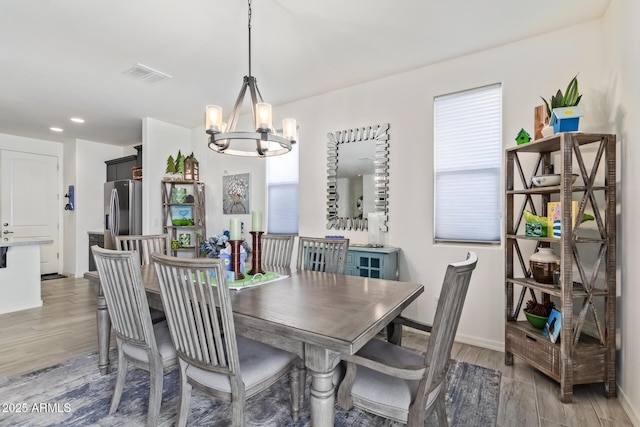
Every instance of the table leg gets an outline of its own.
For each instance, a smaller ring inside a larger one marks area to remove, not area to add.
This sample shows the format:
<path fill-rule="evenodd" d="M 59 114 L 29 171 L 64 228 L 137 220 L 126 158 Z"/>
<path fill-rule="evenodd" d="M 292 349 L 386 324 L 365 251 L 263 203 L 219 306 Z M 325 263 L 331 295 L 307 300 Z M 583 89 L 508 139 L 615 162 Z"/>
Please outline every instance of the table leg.
<path fill-rule="evenodd" d="M 305 363 L 312 378 L 310 390 L 310 399 L 311 425 L 315 427 L 332 427 L 334 424 L 334 417 L 335 391 L 333 383 L 333 376 L 335 368 L 339 362 L 339 353 L 325 349 L 309 344 L 305 344 Z"/>
<path fill-rule="evenodd" d="M 99 360 L 99 364 L 98 366 L 102 375 L 108 374 L 110 365 L 109 354 L 109 350 L 111 327 L 111 323 L 105 298 L 100 284 L 96 284 L 97 304 L 96 316 L 97 324 L 98 348 Z"/>

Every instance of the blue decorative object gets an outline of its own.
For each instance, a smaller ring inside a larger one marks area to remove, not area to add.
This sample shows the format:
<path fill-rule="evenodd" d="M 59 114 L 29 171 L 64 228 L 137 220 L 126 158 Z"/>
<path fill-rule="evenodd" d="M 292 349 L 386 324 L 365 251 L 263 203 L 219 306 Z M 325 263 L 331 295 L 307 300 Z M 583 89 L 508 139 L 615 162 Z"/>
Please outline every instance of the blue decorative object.
<path fill-rule="evenodd" d="M 580 117 L 584 115 L 581 109 L 576 106 L 571 107 L 556 108 L 552 110 L 552 114 L 551 123 L 554 129 L 554 133 L 567 132 L 573 132 L 578 130 Z"/>

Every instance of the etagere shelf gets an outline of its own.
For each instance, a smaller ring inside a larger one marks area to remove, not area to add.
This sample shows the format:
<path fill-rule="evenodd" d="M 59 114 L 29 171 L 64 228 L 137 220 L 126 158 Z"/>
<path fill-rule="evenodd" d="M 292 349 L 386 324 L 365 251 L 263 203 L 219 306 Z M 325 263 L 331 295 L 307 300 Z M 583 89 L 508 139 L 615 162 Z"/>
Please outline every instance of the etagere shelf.
<path fill-rule="evenodd" d="M 590 134 L 574 132 L 558 134 L 505 150 L 506 235 L 505 240 L 505 288 L 506 294 L 505 321 L 505 364 L 512 365 L 514 355 L 560 383 L 560 399 L 564 402 L 572 402 L 574 384 L 604 383 L 605 396 L 616 397 L 615 335 L 616 330 L 616 136 L 608 134 Z M 561 314 L 560 342 L 553 343 L 520 316 L 528 292 L 530 300 L 552 300 Z M 546 216 L 549 201 L 560 201 L 562 211 L 562 234 L 560 238 L 525 236 L 524 210 L 528 210 L 537 215 Z M 540 284 L 533 279 L 529 266 L 529 256 L 539 247 L 551 247 L 560 257 L 560 283 L 555 285 Z M 554 170 L 562 176 L 560 185 L 545 187 L 534 187 L 531 177 Z M 572 216 L 581 219 L 584 212 L 593 215 L 596 220 L 583 223 L 577 219 L 573 228 L 564 225 L 571 224 Z M 572 200 L 579 201 L 578 213 L 572 212 Z M 578 174 L 576 181 L 572 184 L 572 174 Z"/>
<path fill-rule="evenodd" d="M 170 235 L 171 240 L 180 242 L 180 235 L 185 234 L 189 235 L 189 245 L 182 245 L 178 248 L 172 248 L 172 253 L 175 257 L 181 254 L 188 256 L 192 255 L 197 258 L 199 256 L 202 239 L 206 238 L 205 197 L 205 188 L 204 183 L 197 181 L 176 180 L 162 181 L 162 194 L 163 226 L 164 232 Z M 175 219 L 174 210 L 182 208 L 191 213 L 188 217 L 192 220 L 190 225 L 176 225 L 173 220 Z M 175 189 L 186 189 L 186 194 L 187 198 L 184 202 L 175 200 L 173 194 Z"/>

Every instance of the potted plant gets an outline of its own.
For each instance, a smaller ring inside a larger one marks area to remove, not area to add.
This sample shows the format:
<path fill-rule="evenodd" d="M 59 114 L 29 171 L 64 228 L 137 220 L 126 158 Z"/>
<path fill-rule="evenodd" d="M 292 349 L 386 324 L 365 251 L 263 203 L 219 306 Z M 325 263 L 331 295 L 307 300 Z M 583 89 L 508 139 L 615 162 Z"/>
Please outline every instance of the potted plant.
<path fill-rule="evenodd" d="M 555 305 L 552 301 L 548 301 L 544 303 L 539 303 L 533 300 L 529 300 L 526 305 L 524 312 L 527 319 L 532 326 L 537 329 L 543 329 L 551 312 L 552 309 L 555 309 Z"/>
<path fill-rule="evenodd" d="M 579 108 L 569 108 L 572 107 L 577 107 L 582 97 L 579 91 L 577 78 L 577 74 L 569 83 L 564 93 L 559 89 L 550 99 L 550 101 L 542 97 L 541 98 L 545 103 L 547 114 L 550 120 L 549 125 L 553 127 L 554 133 L 569 131 L 578 131 L 579 118 L 583 115 Z M 543 135 L 546 136 L 545 129 L 543 128 Z M 547 129 L 547 134 L 550 132 Z"/>

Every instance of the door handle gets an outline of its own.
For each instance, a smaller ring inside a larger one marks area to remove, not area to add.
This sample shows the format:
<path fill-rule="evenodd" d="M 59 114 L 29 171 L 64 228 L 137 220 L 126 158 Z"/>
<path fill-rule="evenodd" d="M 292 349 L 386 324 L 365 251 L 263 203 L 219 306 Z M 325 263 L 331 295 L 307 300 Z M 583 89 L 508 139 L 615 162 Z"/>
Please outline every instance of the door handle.
<path fill-rule="evenodd" d="M 15 232 L 5 230 L 4 232 L 3 230 L 3 234 L 12 234 Z"/>
<path fill-rule="evenodd" d="M 8 226 L 9 224 L 8 223 L 4 223 L 3 226 Z"/>

